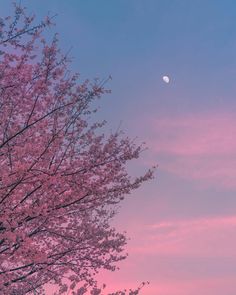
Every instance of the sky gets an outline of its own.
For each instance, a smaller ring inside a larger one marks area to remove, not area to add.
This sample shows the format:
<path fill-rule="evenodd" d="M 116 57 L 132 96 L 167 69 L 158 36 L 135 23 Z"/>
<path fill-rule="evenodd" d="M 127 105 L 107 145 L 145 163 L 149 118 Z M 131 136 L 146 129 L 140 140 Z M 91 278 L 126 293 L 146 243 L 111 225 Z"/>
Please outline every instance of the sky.
<path fill-rule="evenodd" d="M 103 272 L 99 279 L 107 282 L 108 290 L 135 288 L 143 281 L 150 281 L 150 285 L 143 288 L 141 294 L 146 295 L 236 295 L 236 115 L 236 103 L 235 99 L 236 87 L 236 1 L 228 0 L 96 0 L 21 0 L 23 4 L 40 19 L 48 13 L 57 14 L 56 21 L 57 25 L 51 30 L 59 33 L 60 45 L 65 52 L 71 48 L 71 54 L 74 58 L 70 68 L 74 71 L 79 71 L 84 78 L 105 78 L 111 75 L 112 79 L 108 86 L 113 92 L 101 99 L 98 117 L 108 121 L 107 130 L 114 129 L 120 125 L 127 134 L 141 142 L 145 141 L 148 149 L 130 169 L 133 174 L 142 172 L 152 165 L 159 164 L 154 179 L 135 192 L 122 203 L 119 212 L 114 221 L 115 226 L 122 231 L 126 231 L 130 239 L 127 246 L 129 257 L 120 264 L 120 270 L 113 273 Z M 10 0 L 1 0 L 1 12 L 4 16 L 11 11 Z M 170 83 L 163 83 L 162 75 L 170 76 Z"/>

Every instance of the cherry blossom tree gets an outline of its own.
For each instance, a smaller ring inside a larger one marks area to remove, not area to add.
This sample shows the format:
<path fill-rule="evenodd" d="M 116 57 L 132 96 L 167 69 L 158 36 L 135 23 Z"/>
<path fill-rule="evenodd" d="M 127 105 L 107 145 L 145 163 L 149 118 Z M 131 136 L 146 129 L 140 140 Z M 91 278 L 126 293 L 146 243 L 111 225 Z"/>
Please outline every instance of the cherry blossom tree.
<path fill-rule="evenodd" d="M 93 102 L 109 91 L 105 89 L 105 81 L 79 81 L 79 74 L 72 74 L 69 70 L 69 57 L 59 52 L 57 34 L 50 43 L 43 38 L 44 28 L 52 25 L 52 18 L 48 17 L 38 25 L 34 25 L 34 17 L 29 17 L 22 7 L 15 5 L 15 14 L 13 18 L 9 17 L 0 20 L 0 286 L 1 294 L 9 295 L 32 294 L 44 294 L 46 283 L 56 284 L 59 289 L 58 294 L 80 294 L 87 294 L 91 288 L 91 294 L 101 294 L 102 290 L 97 285 L 95 275 L 102 269 L 115 271 L 117 262 L 127 257 L 123 252 L 126 241 L 125 235 L 117 232 L 109 223 L 115 212 L 114 207 L 128 194 L 153 176 L 153 169 L 148 170 L 144 175 L 133 179 L 126 171 L 127 162 L 138 158 L 143 147 L 136 144 L 118 130 L 106 137 L 101 130 L 105 122 L 93 123 L 92 116 L 96 109 Z M 136 290 L 130 290 L 130 294 L 137 294 L 142 286 Z M 113 294 L 126 294 L 119 291 Z"/>

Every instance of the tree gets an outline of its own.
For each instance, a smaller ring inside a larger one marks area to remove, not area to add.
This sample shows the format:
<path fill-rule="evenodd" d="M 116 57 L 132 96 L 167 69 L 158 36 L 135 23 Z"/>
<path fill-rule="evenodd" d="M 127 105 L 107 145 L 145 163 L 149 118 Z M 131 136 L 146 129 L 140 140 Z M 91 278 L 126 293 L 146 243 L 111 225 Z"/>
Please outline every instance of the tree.
<path fill-rule="evenodd" d="M 88 287 L 92 288 L 91 294 L 100 294 L 94 275 L 101 269 L 115 270 L 117 262 L 127 257 L 123 252 L 127 238 L 110 226 L 109 221 L 115 215 L 114 206 L 128 194 L 153 176 L 153 170 L 148 170 L 143 176 L 133 179 L 126 172 L 126 162 L 138 158 L 143 146 L 137 145 L 119 131 L 107 136 L 98 131 L 106 122 L 94 123 L 89 119 L 96 110 L 92 103 L 103 94 L 108 92 L 105 88 L 105 81 L 89 81 L 79 82 L 79 74 L 72 74 L 68 69 L 69 57 L 60 53 L 56 34 L 50 44 L 42 37 L 44 28 L 51 25 L 52 19 L 48 17 L 38 25 L 34 25 L 34 17 L 29 17 L 22 7 L 15 5 L 15 17 L 1 19 L 0 26 L 0 166 L 0 284 L 1 294 L 43 294 L 45 284 L 51 282 L 59 286 L 58 294 L 63 294 L 69 289 L 79 288 L 76 294 L 85 294 Z M 129 294 L 138 294 L 136 290 Z"/>

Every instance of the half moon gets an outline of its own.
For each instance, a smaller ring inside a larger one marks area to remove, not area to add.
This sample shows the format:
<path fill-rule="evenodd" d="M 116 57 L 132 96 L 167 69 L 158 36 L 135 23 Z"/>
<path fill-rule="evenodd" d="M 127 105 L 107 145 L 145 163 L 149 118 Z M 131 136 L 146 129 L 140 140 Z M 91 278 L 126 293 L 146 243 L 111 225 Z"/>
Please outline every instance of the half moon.
<path fill-rule="evenodd" d="M 165 83 L 169 83 L 170 82 L 170 78 L 167 76 L 163 76 L 162 78 Z"/>

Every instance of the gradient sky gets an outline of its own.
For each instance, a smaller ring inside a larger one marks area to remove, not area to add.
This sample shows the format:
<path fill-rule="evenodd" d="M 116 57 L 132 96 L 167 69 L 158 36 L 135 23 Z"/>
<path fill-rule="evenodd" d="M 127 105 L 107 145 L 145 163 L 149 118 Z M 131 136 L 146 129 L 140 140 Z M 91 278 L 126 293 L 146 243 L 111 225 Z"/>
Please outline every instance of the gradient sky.
<path fill-rule="evenodd" d="M 49 11 L 53 14 L 57 13 L 56 26 L 53 30 L 59 32 L 61 48 L 66 51 L 72 46 L 71 54 L 74 58 L 72 70 L 79 71 L 84 78 L 113 76 L 109 86 L 113 93 L 100 101 L 101 110 L 97 118 L 105 118 L 108 122 L 107 130 L 118 127 L 121 120 L 121 126 L 131 137 L 138 136 L 138 141 L 145 141 L 149 149 L 130 170 L 140 173 L 153 164 L 159 164 L 155 180 L 146 184 L 123 202 L 115 222 L 118 229 L 127 231 L 130 239 L 127 249 L 130 255 L 127 260 L 120 264 L 120 271 L 111 274 L 103 272 L 102 279 L 106 278 L 109 291 L 119 288 L 133 288 L 143 281 L 149 280 L 151 284 L 141 291 L 143 295 L 236 295 L 236 94 L 236 2 L 232 0 L 93 0 L 22 0 L 21 2 L 40 19 Z M 10 12 L 10 0 L 1 0 L 1 12 L 4 16 Z M 167 73 L 172 81 L 165 85 L 161 77 Z"/>

